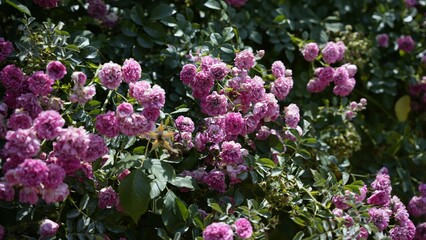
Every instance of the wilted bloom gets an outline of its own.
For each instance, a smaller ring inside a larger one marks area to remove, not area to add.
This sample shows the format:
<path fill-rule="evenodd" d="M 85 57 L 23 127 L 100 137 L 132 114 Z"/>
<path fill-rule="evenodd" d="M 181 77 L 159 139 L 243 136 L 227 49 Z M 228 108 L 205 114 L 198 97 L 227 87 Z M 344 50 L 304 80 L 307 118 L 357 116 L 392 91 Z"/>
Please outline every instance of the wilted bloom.
<path fill-rule="evenodd" d="M 216 222 L 209 225 L 204 229 L 203 234 L 203 239 L 206 240 L 233 240 L 233 232 L 231 228 L 228 224 L 220 222 Z"/>
<path fill-rule="evenodd" d="M 306 61 L 311 62 L 315 60 L 319 53 L 319 49 L 317 44 L 313 42 L 306 44 L 303 50 L 302 51 L 303 56 Z"/>
<path fill-rule="evenodd" d="M 49 62 L 46 68 L 46 72 L 48 76 L 54 80 L 62 79 L 66 74 L 67 73 L 66 68 L 61 62 L 57 61 L 51 61 L 53 62 Z"/>
<path fill-rule="evenodd" d="M 377 44 L 381 47 L 384 47 L 385 48 L 389 46 L 389 36 L 385 33 L 381 34 L 378 34 L 376 37 Z"/>
<path fill-rule="evenodd" d="M 51 237 L 55 236 L 59 228 L 59 224 L 49 219 L 44 219 L 40 226 L 39 233 L 40 237 L 43 238 Z"/>
<path fill-rule="evenodd" d="M 235 225 L 237 236 L 242 239 L 247 239 L 251 237 L 253 233 L 252 227 L 250 221 L 249 221 L 245 218 L 240 218 L 235 221 Z"/>
<path fill-rule="evenodd" d="M 408 53 L 414 50 L 416 44 L 414 40 L 413 40 L 411 36 L 400 36 L 397 41 L 398 47 L 401 50 Z"/>

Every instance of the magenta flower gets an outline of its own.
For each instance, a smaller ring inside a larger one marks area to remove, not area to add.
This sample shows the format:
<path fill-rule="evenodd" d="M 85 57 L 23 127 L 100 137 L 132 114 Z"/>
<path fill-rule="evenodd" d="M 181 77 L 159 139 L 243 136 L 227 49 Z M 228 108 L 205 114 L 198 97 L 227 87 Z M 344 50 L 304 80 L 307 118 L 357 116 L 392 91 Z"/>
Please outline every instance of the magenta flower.
<path fill-rule="evenodd" d="M 227 3 L 232 6 L 238 8 L 244 6 L 248 0 L 226 0 Z"/>
<path fill-rule="evenodd" d="M 19 201 L 22 203 L 28 203 L 32 205 L 36 204 L 37 203 L 39 199 L 36 188 L 30 187 L 25 187 L 21 189 L 19 193 Z"/>
<path fill-rule="evenodd" d="M 82 127 L 76 128 L 71 126 L 67 128 L 62 130 L 57 140 L 53 145 L 54 150 L 57 155 L 61 157 L 74 157 L 80 159 L 84 158 L 89 147 L 90 142 L 89 135 L 86 130 Z"/>
<path fill-rule="evenodd" d="M 225 127 L 226 135 L 231 136 L 235 136 L 241 133 L 242 129 L 244 125 L 244 120 L 242 117 L 241 113 L 237 112 L 230 112 L 226 114 L 225 119 Z"/>
<path fill-rule="evenodd" d="M 213 223 L 209 225 L 204 229 L 203 234 L 203 239 L 206 240 L 233 240 L 233 232 L 231 228 L 228 224 L 220 222 L 216 222 L 218 223 Z"/>
<path fill-rule="evenodd" d="M 288 95 L 290 91 L 293 87 L 293 82 L 292 78 L 284 77 L 280 77 L 274 81 L 271 85 L 271 93 L 273 93 L 278 100 L 284 100 Z"/>
<path fill-rule="evenodd" d="M 104 1 L 102 0 L 87 0 L 88 4 L 88 11 L 89 15 L 97 19 L 102 19 L 106 16 L 107 12 L 107 8 Z"/>
<path fill-rule="evenodd" d="M 307 85 L 307 91 L 313 93 L 318 93 L 324 91 L 325 89 L 329 84 L 323 81 L 322 81 L 318 78 L 314 78 L 309 81 Z"/>
<path fill-rule="evenodd" d="M 185 117 L 181 115 L 181 116 L 178 117 L 175 122 L 177 130 L 183 132 L 193 132 L 195 128 L 194 125 L 194 123 L 191 118 L 187 117 Z"/>
<path fill-rule="evenodd" d="M 31 127 L 32 125 L 33 120 L 32 119 L 28 114 L 27 112 L 23 111 L 15 111 L 15 113 L 13 113 L 7 121 L 7 126 L 8 128 L 16 131 L 18 129 L 27 129 Z"/>
<path fill-rule="evenodd" d="M 10 41 L 6 41 L 5 39 L 0 37 L 0 62 L 4 61 L 13 51 L 14 49 L 12 43 Z"/>
<path fill-rule="evenodd" d="M 306 61 L 310 62 L 314 61 L 317 57 L 319 53 L 319 48 L 317 44 L 313 42 L 311 43 L 306 44 L 302 51 L 303 56 Z"/>
<path fill-rule="evenodd" d="M 183 83 L 187 85 L 191 85 L 195 78 L 196 72 L 197 74 L 197 69 L 195 65 L 191 64 L 185 64 L 180 72 L 180 79 Z"/>
<path fill-rule="evenodd" d="M 115 137 L 119 134 L 120 130 L 119 126 L 119 122 L 114 112 L 110 111 L 106 112 L 108 113 L 98 115 L 96 118 L 95 129 L 101 134 L 109 138 L 111 138 Z"/>
<path fill-rule="evenodd" d="M 296 104 L 290 104 L 289 106 L 285 108 L 285 121 L 288 126 L 292 128 L 296 128 L 300 120 L 299 108 L 298 107 Z"/>
<path fill-rule="evenodd" d="M 44 161 L 37 159 L 25 159 L 23 163 L 20 164 L 16 170 L 16 174 L 17 178 L 21 184 L 25 187 L 38 187 L 41 183 L 45 181 L 48 176 L 49 172 L 49 169 Z"/>
<path fill-rule="evenodd" d="M 46 96 L 50 94 L 52 91 L 52 86 L 54 83 L 54 79 L 50 78 L 48 75 L 41 71 L 37 71 L 28 79 L 29 87 L 30 90 L 36 95 Z"/>
<path fill-rule="evenodd" d="M 347 82 L 349 78 L 349 74 L 346 68 L 347 67 L 342 66 L 337 68 L 336 68 L 333 75 L 333 82 L 337 85 L 345 84 L 346 80 Z"/>
<path fill-rule="evenodd" d="M 323 56 L 324 61 L 329 64 L 332 64 L 338 61 L 338 60 L 341 56 L 339 51 L 339 47 L 336 43 L 332 42 L 328 42 L 322 50 L 321 52 Z"/>
<path fill-rule="evenodd" d="M 65 123 L 65 121 L 57 111 L 51 110 L 47 110 L 49 111 L 44 111 L 39 114 L 34 120 L 34 128 L 37 133 L 37 136 L 41 139 L 53 140 L 54 139 L 59 136 L 63 127 Z"/>
<path fill-rule="evenodd" d="M 67 184 L 63 183 L 61 183 L 58 187 L 54 188 L 46 188 L 42 189 L 42 197 L 48 205 L 49 204 L 63 201 L 68 197 L 69 193 L 69 189 Z"/>
<path fill-rule="evenodd" d="M 111 186 L 105 188 L 103 188 L 99 191 L 98 196 L 99 201 L 98 202 L 98 207 L 102 209 L 109 208 L 115 206 L 118 199 L 118 195 L 117 194 Z"/>
<path fill-rule="evenodd" d="M 121 83 L 122 81 L 122 73 L 121 66 L 115 63 L 111 62 L 104 64 L 101 69 L 98 76 L 102 85 L 109 89 L 117 89 Z"/>
<path fill-rule="evenodd" d="M 94 134 L 90 133 L 89 136 L 89 146 L 84 157 L 83 156 L 83 160 L 90 162 L 92 162 L 99 158 L 108 153 L 109 149 L 108 149 L 104 140 L 101 136 Z"/>
<path fill-rule="evenodd" d="M 414 40 L 413 40 L 411 36 L 400 36 L 397 41 L 398 47 L 401 50 L 408 53 L 412 52 L 414 49 L 416 44 Z"/>
<path fill-rule="evenodd" d="M 272 74 L 277 78 L 284 77 L 285 75 L 285 70 L 286 70 L 285 66 L 282 61 L 276 61 L 272 64 L 271 71 L 272 69 Z"/>
<path fill-rule="evenodd" d="M 210 73 L 206 71 L 199 71 L 195 76 L 195 78 L 191 85 L 190 85 L 193 91 L 193 96 L 196 98 L 201 99 L 206 97 L 210 92 L 210 91 L 214 85 L 214 80 Z"/>
<path fill-rule="evenodd" d="M 30 158 L 34 156 L 39 152 L 40 148 L 40 141 L 37 139 L 35 131 L 31 129 L 19 129 L 15 131 L 8 131 L 6 135 L 6 142 L 3 149 L 3 153 L 5 156 L 12 157 L 20 159 Z"/>
<path fill-rule="evenodd" d="M 201 102 L 201 110 L 211 116 L 216 116 L 221 115 L 226 113 L 228 109 L 228 103 L 227 98 L 224 94 L 219 94 L 215 91 L 214 91 L 204 99 Z"/>
<path fill-rule="evenodd" d="M 2 240 L 4 238 L 5 234 L 4 228 L 0 223 L 0 240 Z"/>
<path fill-rule="evenodd" d="M 49 9 L 50 8 L 54 8 L 58 6 L 59 0 L 33 0 L 33 2 L 42 7 L 45 8 Z"/>
<path fill-rule="evenodd" d="M 132 58 L 128 59 L 126 59 L 123 64 L 122 69 L 123 81 L 127 83 L 134 82 L 138 81 L 141 77 L 141 74 L 142 70 L 140 64 Z"/>
<path fill-rule="evenodd" d="M 343 97 L 349 95 L 355 87 L 356 81 L 354 78 L 348 78 L 333 88 L 333 93 L 339 96 Z"/>
<path fill-rule="evenodd" d="M 0 182 L 0 200 L 11 201 L 13 201 L 15 195 L 15 191 L 12 185 L 9 184 L 4 182 Z M 0 238 L 1 240 L 1 236 Z"/>
<path fill-rule="evenodd" d="M 380 34 L 379 33 L 376 37 L 377 44 L 381 47 L 386 48 L 389 46 L 389 38 L 388 34 L 384 33 Z"/>
<path fill-rule="evenodd" d="M 134 113 L 133 106 L 132 104 L 125 102 L 124 102 L 119 105 L 118 105 L 116 110 L 116 114 L 118 118 L 122 118 L 127 117 L 133 114 Z"/>
<path fill-rule="evenodd" d="M 18 67 L 12 64 L 6 66 L 1 70 L 0 75 L 0 79 L 3 85 L 6 89 L 15 93 L 20 93 L 22 88 L 22 86 L 24 83 L 24 75 L 21 69 Z"/>
<path fill-rule="evenodd" d="M 51 164 L 47 165 L 48 168 L 49 169 L 47 177 L 44 179 L 43 184 L 46 188 L 50 188 L 52 189 L 56 188 L 61 184 L 62 184 L 66 174 L 63 168 L 55 164 Z"/>
<path fill-rule="evenodd" d="M 49 63 L 48 64 L 46 68 L 46 72 L 49 77 L 54 80 L 62 79 L 66 74 L 67 73 L 65 65 L 58 61 L 53 61 Z"/>
<path fill-rule="evenodd" d="M 225 141 L 227 142 L 223 142 L 221 146 L 222 148 L 221 153 L 220 151 L 221 162 L 225 165 L 231 164 L 236 165 L 242 164 L 244 161 L 241 152 L 241 145 L 238 143 L 233 142 L 235 141 Z"/>
<path fill-rule="evenodd" d="M 381 231 L 385 230 L 388 226 L 391 214 L 392 214 L 392 211 L 390 209 L 386 208 L 369 208 L 368 211 L 370 217 L 369 221 L 374 223 L 379 230 L 380 231 Z"/>
<path fill-rule="evenodd" d="M 150 130 L 151 125 L 147 118 L 144 116 L 140 114 L 135 113 L 127 117 L 119 119 L 119 125 L 120 131 L 124 134 L 128 136 L 137 136 L 145 133 L 151 130 L 151 128 Z"/>
<path fill-rule="evenodd" d="M 209 68 L 209 71 L 212 77 L 216 80 L 223 80 L 223 79 L 230 71 L 230 69 L 228 69 L 225 63 L 221 62 L 214 64 Z"/>
<path fill-rule="evenodd" d="M 41 224 L 39 230 L 39 234 L 41 238 L 46 238 L 55 236 L 59 228 L 59 224 L 49 219 L 44 219 Z"/>
<path fill-rule="evenodd" d="M 250 70 L 255 64 L 255 58 L 252 52 L 248 50 L 244 50 L 236 54 L 236 56 L 234 60 L 235 64 L 236 67 L 240 69 Z"/>
<path fill-rule="evenodd" d="M 251 237 L 253 233 L 252 226 L 250 222 L 250 221 L 245 218 L 240 218 L 235 221 L 235 225 L 237 236 L 242 239 L 247 239 Z"/>
<path fill-rule="evenodd" d="M 223 193 L 226 191 L 225 174 L 222 172 L 218 170 L 212 170 L 212 171 L 207 174 L 207 175 L 203 177 L 203 182 L 208 185 L 211 190 L 214 190 L 218 192 Z"/>

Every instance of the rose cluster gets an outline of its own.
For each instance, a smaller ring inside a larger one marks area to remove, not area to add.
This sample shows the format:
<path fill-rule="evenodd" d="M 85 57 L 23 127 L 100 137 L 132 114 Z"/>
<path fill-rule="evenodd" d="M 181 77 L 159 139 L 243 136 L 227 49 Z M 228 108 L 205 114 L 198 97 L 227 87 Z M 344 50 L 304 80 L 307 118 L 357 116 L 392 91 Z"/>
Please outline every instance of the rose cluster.
<path fill-rule="evenodd" d="M 346 108 L 345 115 L 347 120 L 351 120 L 356 117 L 357 113 L 358 112 L 362 110 L 366 109 L 367 101 L 365 98 L 361 98 L 359 102 L 360 103 L 358 103 L 354 101 L 350 102 L 350 103 Z"/>
<path fill-rule="evenodd" d="M 383 167 L 377 174 L 375 179 L 371 184 L 372 193 L 368 199 L 367 197 L 367 203 L 371 205 L 368 209 L 368 213 L 369 217 L 368 221 L 374 224 L 381 232 L 385 233 L 390 226 L 391 218 L 395 223 L 392 228 L 387 232 L 392 240 L 414 239 L 416 228 L 413 223 L 409 218 L 409 214 L 405 206 L 396 195 L 392 196 L 391 194 L 392 188 L 389 174 L 387 168 Z M 366 197 L 367 192 L 367 188 L 364 184 L 364 187 L 360 188 L 360 194 L 355 194 L 349 191 L 346 191 L 345 195 L 337 195 L 333 197 L 332 201 L 335 207 L 333 211 L 337 217 L 341 217 L 345 219 L 345 224 L 349 227 L 353 225 L 354 221 L 350 214 L 343 211 L 349 210 L 354 206 L 353 203 L 362 203 Z M 356 238 L 359 239 L 368 239 L 368 231 L 362 226 L 360 233 Z"/>
<path fill-rule="evenodd" d="M 352 64 L 345 64 L 339 67 L 335 67 L 327 66 L 316 68 L 314 74 L 314 78 L 309 81 L 307 85 L 307 91 L 314 93 L 318 93 L 323 91 L 333 82 L 335 86 L 333 89 L 334 94 L 344 97 L 350 94 L 355 86 L 356 82 L 355 78 L 354 78 L 358 68 Z M 344 42 L 338 41 L 340 42 L 328 42 L 321 51 L 321 54 L 326 64 L 330 65 L 343 60 L 346 48 Z M 305 60 L 312 62 L 318 57 L 319 51 L 319 46 L 315 43 L 309 43 L 301 50 Z"/>
<path fill-rule="evenodd" d="M 215 222 L 209 225 L 204 229 L 203 234 L 203 240 L 213 240 L 217 239 L 226 240 L 230 240 L 234 239 L 234 231 L 239 239 L 248 239 L 252 236 L 253 232 L 251 222 L 245 218 L 240 218 L 235 221 L 235 223 L 231 226 L 223 222 Z"/>
<path fill-rule="evenodd" d="M 397 43 L 398 49 L 404 52 L 408 53 L 412 52 L 415 48 L 416 47 L 416 43 L 412 37 L 410 36 L 403 35 L 399 37 L 398 36 Z M 381 33 L 376 36 L 376 40 L 379 47 L 386 48 L 389 46 L 389 35 L 385 33 Z"/>
<path fill-rule="evenodd" d="M 227 187 L 226 182 L 227 175 L 231 184 L 236 184 L 242 180 L 237 176 L 249 170 L 243 158 L 248 153 L 238 141 L 239 137 L 243 137 L 253 134 L 257 139 L 265 140 L 271 133 L 283 138 L 295 139 L 290 131 L 278 131 L 269 128 L 266 124 L 274 121 L 281 117 L 278 100 L 284 100 L 292 88 L 293 82 L 291 70 L 286 69 L 281 61 L 274 62 L 271 68 L 273 76 L 277 79 L 270 84 L 270 94 L 266 90 L 265 81 L 259 76 L 249 77 L 249 70 L 254 67 L 256 63 L 254 54 L 247 49 L 236 54 L 233 68 L 229 67 L 219 59 L 208 56 L 201 57 L 198 63 L 199 67 L 193 64 L 185 64 L 180 73 L 180 78 L 183 83 L 191 87 L 193 96 L 200 101 L 201 111 L 207 115 L 202 124 L 196 131 L 192 146 L 191 134 L 194 129 L 192 120 L 181 116 L 176 120 L 176 125 L 179 131 L 176 136 L 178 141 L 183 143 L 190 147 L 194 146 L 199 152 L 208 152 L 205 161 L 206 166 L 191 172 L 186 171 L 182 174 L 191 176 L 199 182 L 207 185 L 210 189 L 220 192 L 225 192 Z M 299 109 L 296 104 L 291 104 L 284 110 L 284 119 L 287 126 L 286 130 L 294 128 L 298 130 L 301 136 L 301 128 L 297 126 L 300 119 Z"/>
<path fill-rule="evenodd" d="M 115 63 L 110 62 L 103 65 L 99 73 L 99 78 L 102 85 L 111 90 L 117 89 L 123 81 L 129 84 L 129 96 L 135 99 L 144 109 L 140 112 L 135 112 L 131 103 L 124 102 L 117 106 L 116 110 L 101 114 L 96 117 L 96 122 L 95 127 L 100 134 L 110 138 L 116 137 L 120 132 L 128 136 L 141 136 L 149 132 L 155 128 L 155 121 L 160 117 L 160 109 L 165 105 L 165 91 L 158 85 L 151 86 L 149 82 L 145 81 L 139 81 L 141 74 L 141 67 L 134 59 L 128 59 L 124 62 L 123 67 Z"/>

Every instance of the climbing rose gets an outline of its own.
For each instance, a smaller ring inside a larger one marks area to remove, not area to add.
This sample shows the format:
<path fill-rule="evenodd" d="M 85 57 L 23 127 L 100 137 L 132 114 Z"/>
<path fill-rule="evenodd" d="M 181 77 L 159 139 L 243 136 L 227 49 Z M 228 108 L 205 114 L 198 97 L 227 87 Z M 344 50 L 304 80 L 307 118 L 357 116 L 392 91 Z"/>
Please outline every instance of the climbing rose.
<path fill-rule="evenodd" d="M 180 79 L 184 84 L 189 85 L 194 81 L 195 77 L 195 76 L 197 72 L 196 66 L 192 64 L 185 64 L 180 72 Z"/>
<path fill-rule="evenodd" d="M 412 38 L 411 36 L 400 36 L 397 41 L 398 47 L 401 50 L 408 53 L 414 50 L 416 42 L 415 44 L 415 42 Z"/>
<path fill-rule="evenodd" d="M 255 58 L 252 52 L 248 50 L 244 50 L 236 54 L 236 56 L 234 60 L 235 62 L 235 66 L 240 69 L 243 69 L 248 70 L 255 66 Z"/>
<path fill-rule="evenodd" d="M 6 41 L 5 39 L 0 37 L 0 62 L 1 62 L 7 58 L 13 51 L 14 50 L 13 47 L 12 43 L 10 41 Z"/>
<path fill-rule="evenodd" d="M 385 33 L 381 34 L 378 34 L 376 37 L 377 44 L 381 47 L 386 48 L 389 46 L 389 36 Z"/>
<path fill-rule="evenodd" d="M 48 110 L 40 113 L 34 120 L 34 129 L 37 133 L 37 136 L 41 139 L 53 140 L 55 138 L 61 133 L 62 128 L 65 124 L 65 120 L 63 119 L 59 113 L 53 110 Z"/>
<path fill-rule="evenodd" d="M 99 76 L 100 81 L 106 88 L 110 89 L 114 89 L 118 88 L 122 81 L 122 73 L 121 66 L 115 63 L 111 62 L 104 64 L 101 69 L 98 76 Z"/>
<path fill-rule="evenodd" d="M 286 70 L 285 66 L 282 61 L 276 61 L 272 64 L 271 71 L 272 69 L 272 74 L 277 78 L 279 78 L 285 76 L 285 70 Z"/>
<path fill-rule="evenodd" d="M 59 224 L 49 219 L 44 219 L 40 226 L 39 231 L 39 233 L 41 238 L 46 238 L 55 236 L 59 228 Z"/>
<path fill-rule="evenodd" d="M 124 82 L 128 83 L 137 81 L 141 78 L 141 74 L 142 70 L 140 64 L 132 58 L 128 59 L 126 59 L 123 64 L 122 70 L 122 74 Z"/>
<path fill-rule="evenodd" d="M 207 226 L 205 230 L 203 232 L 203 239 L 206 240 L 232 240 L 233 238 L 233 232 L 231 228 L 228 224 L 220 222 L 216 223 L 213 223 Z"/>
<path fill-rule="evenodd" d="M 102 188 L 99 192 L 98 197 L 99 199 L 98 203 L 98 207 L 102 209 L 109 208 L 110 208 L 116 205 L 116 202 L 118 198 L 118 196 L 117 194 L 111 186 L 104 188 Z"/>
<path fill-rule="evenodd" d="M 66 68 L 61 62 L 57 61 L 51 61 L 53 62 L 49 62 L 46 68 L 46 72 L 49 77 L 54 80 L 62 79 L 66 74 L 67 73 Z"/>
<path fill-rule="evenodd" d="M 303 56 L 306 61 L 311 62 L 315 60 L 319 53 L 319 49 L 317 44 L 313 42 L 307 44 L 302 51 Z"/>
<path fill-rule="evenodd" d="M 245 218 L 240 218 L 236 220 L 235 223 L 236 232 L 239 238 L 243 239 L 247 239 L 251 237 L 253 233 L 252 227 L 250 221 L 249 221 Z"/>

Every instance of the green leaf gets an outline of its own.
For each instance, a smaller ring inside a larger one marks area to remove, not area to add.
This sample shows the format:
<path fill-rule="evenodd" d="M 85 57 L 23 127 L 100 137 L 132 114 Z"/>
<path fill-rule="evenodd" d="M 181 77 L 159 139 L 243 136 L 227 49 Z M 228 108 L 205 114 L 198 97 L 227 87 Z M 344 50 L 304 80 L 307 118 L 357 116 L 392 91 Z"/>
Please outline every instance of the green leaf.
<path fill-rule="evenodd" d="M 214 210 L 220 213 L 223 213 L 223 211 L 218 203 L 213 199 L 209 198 L 208 201 L 208 206 Z"/>
<path fill-rule="evenodd" d="M 151 15 L 151 19 L 158 20 L 159 20 L 165 17 L 173 15 L 174 11 L 174 9 L 170 6 L 166 4 L 159 4 L 152 10 Z"/>
<path fill-rule="evenodd" d="M 138 169 L 133 171 L 129 176 L 127 176 L 119 186 L 120 202 L 123 208 L 125 213 L 131 216 L 135 223 L 137 223 L 139 218 L 143 214 L 147 211 L 150 199 L 150 180 L 145 174 L 145 173 Z"/>
<path fill-rule="evenodd" d="M 130 17 L 133 22 L 140 26 L 142 26 L 143 25 L 142 18 L 144 14 L 144 12 L 143 8 L 139 5 L 135 5 L 131 10 L 130 13 Z"/>
<path fill-rule="evenodd" d="M 194 189 L 194 187 L 191 180 L 191 177 L 187 176 L 185 177 L 176 177 L 172 179 L 169 183 L 177 187 L 182 187 L 192 189 Z"/>
<path fill-rule="evenodd" d="M 30 16 L 31 16 L 30 10 L 24 5 L 19 2 L 15 0 L 6 0 L 6 3 L 13 7 L 19 11 Z"/>
<path fill-rule="evenodd" d="M 203 5 L 206 6 L 208 8 L 216 10 L 220 10 L 221 8 L 220 3 L 218 1 L 214 0 L 209 0 Z"/>
<path fill-rule="evenodd" d="M 180 108 L 170 113 L 171 115 L 179 113 L 184 113 L 189 111 L 191 109 L 189 108 Z"/>
<path fill-rule="evenodd" d="M 182 218 L 185 222 L 188 219 L 189 215 L 188 209 L 187 208 L 183 202 L 183 201 L 178 198 L 176 198 L 175 201 L 177 207 L 176 210 L 177 211 L 176 214 Z"/>
<path fill-rule="evenodd" d="M 258 161 L 262 166 L 270 168 L 274 168 L 276 165 L 271 159 L 265 158 L 260 158 Z"/>
<path fill-rule="evenodd" d="M 235 36 L 234 29 L 231 27 L 227 27 L 222 31 L 223 41 L 225 42 L 230 40 Z"/>
<path fill-rule="evenodd" d="M 223 38 L 219 35 L 221 34 L 216 33 L 212 33 L 210 36 L 210 39 L 213 45 L 219 45 L 219 43 L 222 39 Z"/>
<path fill-rule="evenodd" d="M 161 24 L 154 22 L 146 22 L 143 27 L 144 31 L 150 36 L 157 39 L 159 38 L 163 38 L 165 36 L 165 32 L 163 27 Z"/>

